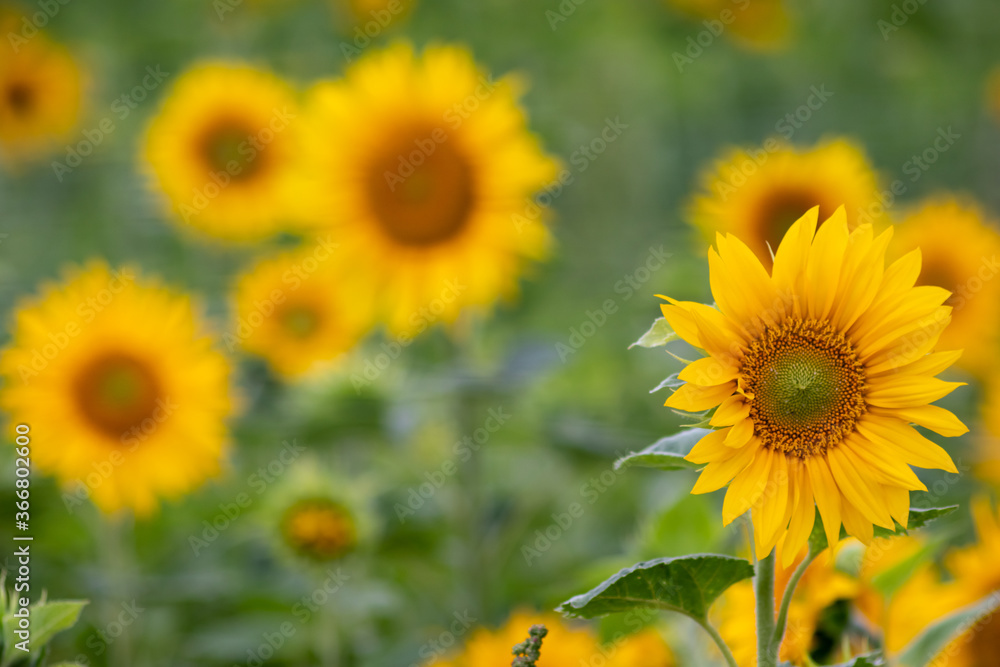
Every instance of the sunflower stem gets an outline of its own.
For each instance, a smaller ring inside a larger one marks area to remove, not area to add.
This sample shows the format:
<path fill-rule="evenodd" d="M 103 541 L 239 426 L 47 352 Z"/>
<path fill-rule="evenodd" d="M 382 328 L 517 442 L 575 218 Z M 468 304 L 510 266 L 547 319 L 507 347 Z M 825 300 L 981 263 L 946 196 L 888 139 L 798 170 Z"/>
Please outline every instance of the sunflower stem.
<path fill-rule="evenodd" d="M 695 619 L 698 623 L 709 635 L 721 651 L 728 667 L 739 667 L 730 649 L 716 628 L 709 623 L 706 619 Z"/>
<path fill-rule="evenodd" d="M 786 586 L 779 609 L 773 635 L 773 646 L 780 646 L 786 627 L 788 614 L 791 601 L 796 587 L 800 579 L 818 554 L 810 547 L 808 553 L 793 573 Z"/>
<path fill-rule="evenodd" d="M 757 561 L 754 582 L 756 598 L 756 610 L 758 667 L 777 667 L 778 648 L 774 641 L 775 625 L 775 619 L 774 615 L 775 605 L 774 584 L 775 556 L 773 548 L 771 553 L 763 559 Z"/>

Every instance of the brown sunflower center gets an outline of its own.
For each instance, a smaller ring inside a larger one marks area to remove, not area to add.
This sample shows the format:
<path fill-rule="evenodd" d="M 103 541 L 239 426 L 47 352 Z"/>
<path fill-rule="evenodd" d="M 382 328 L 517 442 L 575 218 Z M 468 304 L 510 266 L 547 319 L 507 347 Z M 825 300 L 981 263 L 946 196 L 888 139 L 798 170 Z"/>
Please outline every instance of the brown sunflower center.
<path fill-rule="evenodd" d="M 321 316 L 315 309 L 305 305 L 292 305 L 279 312 L 280 322 L 286 331 L 294 337 L 300 339 L 306 339 L 314 335 L 321 325 Z"/>
<path fill-rule="evenodd" d="M 969 632 L 955 640 L 954 644 L 959 647 L 967 641 L 967 646 L 964 651 L 959 648 L 960 653 L 964 653 L 967 661 L 961 662 L 969 667 L 990 667 L 995 664 L 996 657 L 1000 654 L 1000 614 L 993 612 Z"/>
<path fill-rule="evenodd" d="M 827 210 L 817 193 L 806 190 L 789 189 L 775 191 L 763 201 L 759 208 L 757 226 L 762 238 L 766 240 L 773 251 L 776 251 L 786 232 L 798 219 L 812 208 L 819 204 L 820 208 L 819 221 L 826 220 L 833 211 Z"/>
<path fill-rule="evenodd" d="M 267 146 L 258 141 L 256 136 L 257 132 L 245 121 L 233 119 L 226 119 L 212 125 L 202 136 L 198 149 L 202 160 L 208 169 L 215 173 L 225 172 L 235 181 L 249 180 L 259 173 L 264 165 Z"/>
<path fill-rule="evenodd" d="M 97 430 L 117 440 L 134 427 L 141 425 L 144 420 L 152 418 L 162 394 L 158 380 L 148 365 L 128 355 L 113 353 L 94 360 L 76 377 L 73 388 L 77 405 L 85 419 Z"/>
<path fill-rule="evenodd" d="M 6 98 L 7 104 L 14 114 L 21 116 L 27 115 L 33 108 L 35 100 L 35 93 L 31 86 L 23 82 L 11 82 L 6 89 Z"/>
<path fill-rule="evenodd" d="M 866 411 L 865 393 L 866 376 L 864 367 L 850 343 L 827 323 L 792 318 L 779 327 L 767 329 L 762 336 L 751 344 L 741 367 L 745 392 L 753 394 L 749 416 L 754 423 L 754 431 L 766 447 L 801 458 L 824 453 L 854 431 L 858 420 Z"/>
<path fill-rule="evenodd" d="M 329 560 L 342 556 L 353 549 L 357 541 L 356 525 L 347 509 L 341 505 L 331 500 L 322 498 L 299 501 L 286 512 L 282 522 L 282 531 L 289 546 L 302 555 L 318 560 Z"/>
<path fill-rule="evenodd" d="M 962 281 L 955 274 L 953 269 L 942 262 L 936 261 L 925 252 L 923 262 L 924 262 L 920 276 L 917 282 L 918 285 L 927 285 L 939 287 L 952 291 L 952 293 L 946 301 L 945 305 L 954 305 L 957 298 L 956 289 Z"/>
<path fill-rule="evenodd" d="M 473 165 L 456 144 L 456 140 L 440 128 L 418 128 L 402 133 L 386 145 L 384 150 L 369 168 L 365 185 L 368 204 L 371 212 L 385 233 L 400 244 L 411 246 L 426 246 L 443 242 L 459 234 L 466 225 L 473 211 L 476 191 Z"/>

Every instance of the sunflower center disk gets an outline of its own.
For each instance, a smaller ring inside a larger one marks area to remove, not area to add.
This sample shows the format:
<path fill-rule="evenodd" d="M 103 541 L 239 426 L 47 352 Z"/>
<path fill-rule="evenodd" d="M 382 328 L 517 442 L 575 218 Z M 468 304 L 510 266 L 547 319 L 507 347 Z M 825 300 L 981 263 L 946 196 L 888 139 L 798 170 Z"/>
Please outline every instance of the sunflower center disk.
<path fill-rule="evenodd" d="M 253 143 L 255 131 L 243 123 L 235 121 L 225 121 L 218 124 L 205 133 L 201 143 L 202 158 L 209 169 L 216 173 L 227 173 L 234 181 L 248 180 L 262 168 L 266 146 L 259 142 Z"/>
<path fill-rule="evenodd" d="M 313 335 L 319 327 L 320 323 L 320 316 L 316 311 L 306 306 L 295 306 L 287 309 L 280 314 L 281 321 L 287 331 L 293 336 L 300 339 L 306 339 Z"/>
<path fill-rule="evenodd" d="M 777 250 L 779 244 L 790 227 L 810 209 L 821 204 L 816 194 L 803 190 L 786 190 L 776 192 L 765 200 L 760 208 L 758 224 L 758 228 L 762 236 L 770 245 L 773 250 Z M 820 219 L 825 220 L 824 214 L 829 213 L 821 208 Z"/>
<path fill-rule="evenodd" d="M 301 501 L 287 511 L 283 524 L 283 531 L 289 545 L 298 552 L 319 560 L 326 560 L 338 557 L 351 550 L 355 545 L 357 539 L 355 525 L 346 509 L 336 503 L 324 499 Z"/>
<path fill-rule="evenodd" d="M 456 236 L 466 225 L 472 213 L 475 197 L 475 187 L 472 164 L 455 144 L 455 140 L 440 128 L 422 128 L 408 131 L 388 143 L 378 159 L 369 168 L 366 186 L 369 208 L 384 231 L 402 245 L 423 246 L 444 242 Z"/>
<path fill-rule="evenodd" d="M 866 412 L 864 367 L 845 337 L 824 322 L 792 319 L 780 327 L 769 329 L 757 340 L 752 343 L 743 363 L 742 373 L 745 390 L 754 395 L 749 412 L 756 434 L 768 448 L 801 458 L 824 453 L 854 431 L 858 420 Z"/>
<path fill-rule="evenodd" d="M 33 109 L 35 96 L 33 90 L 29 85 L 22 83 L 11 83 L 7 89 L 6 94 L 8 104 L 15 114 L 22 116 L 26 115 Z"/>
<path fill-rule="evenodd" d="M 152 371 L 143 363 L 126 355 L 112 354 L 95 360 L 80 373 L 74 384 L 74 392 L 77 404 L 85 419 L 99 431 L 118 441 L 133 427 L 144 426 L 143 421 L 152 418 L 158 402 L 162 397 L 159 385 Z"/>

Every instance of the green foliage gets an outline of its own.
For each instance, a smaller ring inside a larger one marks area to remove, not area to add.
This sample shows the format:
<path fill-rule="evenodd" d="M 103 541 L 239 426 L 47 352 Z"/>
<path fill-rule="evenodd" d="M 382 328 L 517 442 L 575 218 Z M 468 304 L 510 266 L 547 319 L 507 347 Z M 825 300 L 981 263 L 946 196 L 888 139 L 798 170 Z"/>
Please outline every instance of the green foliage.
<path fill-rule="evenodd" d="M 915 509 L 911 508 L 908 520 L 908 526 L 904 529 L 897 521 L 895 531 L 876 526 L 874 530 L 875 537 L 882 538 L 908 534 L 909 530 L 919 529 L 936 519 L 950 514 L 958 509 L 958 505 L 937 508 Z M 814 553 L 818 553 L 827 547 L 828 543 L 822 522 L 821 516 L 817 510 L 815 523 L 809 539 L 810 550 Z M 847 530 L 841 527 L 841 539 L 848 537 Z"/>
<path fill-rule="evenodd" d="M 47 601 L 43 599 L 28 607 L 30 623 L 29 651 L 25 652 L 15 646 L 23 640 L 16 634 L 20 619 L 15 615 L 18 610 L 18 597 L 16 593 L 8 598 L 2 616 L 2 628 L 3 644 L 0 662 L 0 667 L 5 667 L 29 660 L 36 664 L 49 641 L 58 633 L 74 626 L 88 601 Z M 67 665 L 73 663 L 61 663 Z"/>
<path fill-rule="evenodd" d="M 966 632 L 974 633 L 984 631 L 983 625 L 990 619 L 1000 605 L 1000 593 L 995 592 L 981 600 L 939 619 L 920 633 L 900 654 L 897 662 L 900 667 L 925 667 L 953 640 Z"/>
<path fill-rule="evenodd" d="M 614 465 L 616 470 L 635 466 L 654 468 L 662 470 L 697 469 L 704 466 L 686 460 L 684 457 L 689 454 L 694 445 L 710 431 L 706 429 L 698 428 L 691 428 L 671 436 L 663 438 L 652 445 L 638 452 L 628 454 L 617 460 Z"/>
<path fill-rule="evenodd" d="M 670 327 L 665 318 L 661 317 L 655 320 L 651 326 L 636 342 L 629 346 L 629 349 L 638 346 L 648 348 L 658 347 L 678 338 L 678 336 Z"/>
<path fill-rule="evenodd" d="M 675 558 L 668 558 L 642 562 L 622 570 L 591 591 L 574 597 L 562 604 L 558 609 L 566 614 L 587 618 L 636 609 L 674 610 L 704 623 L 711 605 L 731 585 L 754 576 L 753 567 L 748 561 L 734 557 L 710 554 L 700 554 Z"/>

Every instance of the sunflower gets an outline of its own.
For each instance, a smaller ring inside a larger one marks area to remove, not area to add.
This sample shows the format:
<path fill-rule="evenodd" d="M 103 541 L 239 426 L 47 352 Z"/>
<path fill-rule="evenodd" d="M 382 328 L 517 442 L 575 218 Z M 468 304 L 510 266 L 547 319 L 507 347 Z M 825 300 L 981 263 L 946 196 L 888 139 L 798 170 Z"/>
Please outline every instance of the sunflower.
<path fill-rule="evenodd" d="M 236 322 L 231 333 L 224 338 L 231 349 L 237 341 L 243 349 L 265 359 L 278 372 L 288 378 L 296 377 L 335 359 L 354 346 L 369 324 L 371 302 L 362 286 L 352 287 L 350 277 L 332 256 L 336 250 L 327 238 L 315 246 L 289 252 L 261 261 L 240 278 L 236 290 Z"/>
<path fill-rule="evenodd" d="M 372 21 L 376 22 L 377 28 L 363 28 L 370 37 L 375 37 L 382 30 L 404 18 L 409 14 L 416 0 L 335 0 L 336 4 L 345 7 L 359 24 L 363 25 Z"/>
<path fill-rule="evenodd" d="M 382 300 L 381 314 L 394 332 L 421 330 L 431 321 L 452 322 L 464 307 L 487 307 L 499 297 L 515 293 L 518 275 L 528 260 L 543 259 L 550 245 L 550 234 L 543 223 L 546 213 L 529 198 L 556 177 L 557 164 L 542 153 L 536 140 L 525 128 L 525 116 L 516 103 L 520 86 L 510 76 L 494 81 L 480 71 L 466 50 L 456 47 L 431 47 L 419 59 L 408 45 L 398 44 L 389 49 L 364 56 L 349 69 L 344 81 L 319 83 L 313 90 L 307 112 L 311 140 L 304 156 L 309 192 L 302 197 L 309 215 L 319 228 L 332 232 L 358 266 L 366 270 L 369 282 L 393 297 Z"/>
<path fill-rule="evenodd" d="M 325 497 L 301 499 L 287 510 L 282 520 L 281 531 L 286 543 L 297 553 L 314 560 L 325 561 L 340 557 L 353 550 L 357 543 L 357 529 L 354 518 L 345 506 Z"/>
<path fill-rule="evenodd" d="M 759 49 L 773 49 L 784 44 L 788 36 L 790 21 L 782 0 L 758 0 L 739 2 L 732 0 L 664 0 L 669 5 L 681 12 L 701 20 L 722 22 L 725 31 L 747 46 Z"/>
<path fill-rule="evenodd" d="M 1000 488 L 1000 380 L 992 378 L 986 382 L 981 409 L 982 418 L 986 428 L 980 430 L 980 435 L 976 444 L 980 459 L 974 467 L 975 473 L 979 478 L 989 482 L 995 486 Z"/>
<path fill-rule="evenodd" d="M 0 32 L 7 37 L 0 49 L 0 142 L 7 157 L 13 161 L 31 159 L 51 149 L 59 142 L 66 141 L 77 124 L 81 108 L 83 83 L 80 69 L 68 51 L 39 33 L 28 39 L 21 37 L 22 26 L 20 16 L 6 11 L 0 18 Z"/>
<path fill-rule="evenodd" d="M 819 211 L 815 207 L 792 226 L 778 247 L 772 273 L 768 273 L 746 245 L 732 235 L 719 235 L 708 255 L 711 284 L 718 308 L 671 299 L 661 307 L 665 318 L 682 339 L 709 353 L 680 372 L 685 383 L 666 402 L 666 406 L 694 413 L 717 408 L 709 423 L 717 428 L 698 442 L 686 458 L 704 466 L 692 493 L 707 493 L 729 485 L 722 512 L 726 524 L 751 509 L 757 557 L 765 558 L 782 539 L 786 566 L 805 544 L 818 508 L 831 546 L 838 542 L 841 525 L 867 545 L 873 537 L 873 524 L 892 529 L 908 522 L 909 490 L 927 490 L 909 466 L 957 471 L 946 451 L 911 428 L 914 423 L 949 437 L 968 431 L 952 413 L 930 404 L 962 385 L 933 377 L 957 360 L 957 352 L 932 352 L 950 315 L 947 290 L 931 286 L 913 287 L 920 270 L 919 249 L 884 267 L 891 229 L 875 237 L 870 225 L 860 225 L 851 233 L 842 207 L 816 231 Z"/>
<path fill-rule="evenodd" d="M 35 434 L 32 457 L 39 469 L 55 474 L 63 483 L 82 488 L 105 513 L 129 507 L 142 516 L 155 509 L 158 497 L 175 497 L 191 489 L 219 470 L 227 439 L 226 418 L 230 413 L 229 364 L 204 335 L 189 298 L 142 279 L 127 268 L 112 272 L 105 264 L 95 263 L 69 274 L 63 284 L 45 286 L 39 298 L 23 303 L 17 312 L 12 342 L 0 358 L 0 371 L 5 379 L 0 404 L 10 414 L 12 423 L 27 423 Z"/>
<path fill-rule="evenodd" d="M 850 229 L 865 221 L 879 227 L 885 220 L 884 208 L 875 207 L 878 179 L 862 150 L 848 141 L 841 139 L 819 144 L 810 148 L 797 148 L 772 138 L 756 149 L 732 149 L 722 155 L 701 177 L 701 193 L 694 197 L 689 207 L 689 219 L 710 241 L 717 232 L 734 234 L 743 240 L 766 266 L 770 266 L 771 253 L 793 223 L 814 206 L 820 206 L 820 220 L 825 220 L 841 205 L 846 206 Z"/>
<path fill-rule="evenodd" d="M 211 236 L 229 240 L 257 240 L 292 226 L 288 214 L 299 144 L 298 117 L 293 89 L 274 75 L 240 64 L 208 62 L 194 66 L 179 78 L 148 128 L 143 153 L 156 183 L 169 200 L 172 213 L 184 223 Z"/>
<path fill-rule="evenodd" d="M 1000 280 L 995 280 L 1000 270 L 1000 234 L 994 225 L 988 224 L 981 209 L 973 203 L 963 203 L 952 197 L 943 197 L 925 203 L 905 217 L 898 227 L 894 245 L 902 251 L 922 248 L 923 262 L 918 284 L 936 285 L 950 290 L 952 294 L 947 303 L 953 307 L 951 324 L 941 337 L 941 346 L 963 350 L 960 365 L 975 373 L 984 374 L 997 365 L 997 354 L 1000 347 Z"/>
<path fill-rule="evenodd" d="M 836 658 L 844 628 L 843 615 L 850 601 L 859 593 L 858 581 L 837 569 L 829 551 L 817 557 L 808 567 L 796 586 L 789 608 L 787 624 L 779 655 L 781 659 L 795 665 L 808 665 L 831 658 Z M 754 614 L 747 614 L 747 609 L 754 609 L 755 596 L 752 581 L 743 581 L 733 586 L 724 593 L 717 610 L 720 632 L 732 651 L 737 663 L 743 667 L 756 666 L 756 631 Z M 803 549 L 787 568 L 777 568 L 775 582 L 776 602 L 781 600 L 790 577 L 806 555 Z"/>

